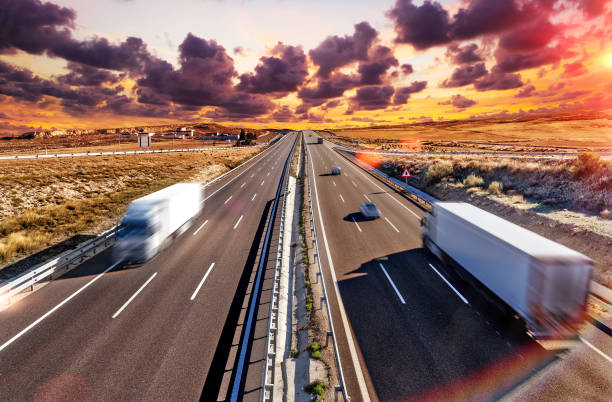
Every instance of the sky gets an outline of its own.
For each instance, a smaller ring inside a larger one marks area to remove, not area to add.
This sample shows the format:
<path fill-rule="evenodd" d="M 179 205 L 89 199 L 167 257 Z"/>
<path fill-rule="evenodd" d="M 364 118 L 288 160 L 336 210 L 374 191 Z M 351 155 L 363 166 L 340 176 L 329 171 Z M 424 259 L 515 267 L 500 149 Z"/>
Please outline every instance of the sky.
<path fill-rule="evenodd" d="M 52 0 L 0 0 L 0 136 L 35 130 L 114 127 L 207 121 L 251 127 L 331 128 L 515 115 L 583 109 L 610 111 L 612 107 L 612 0 L 375 0 L 173 0 Z"/>

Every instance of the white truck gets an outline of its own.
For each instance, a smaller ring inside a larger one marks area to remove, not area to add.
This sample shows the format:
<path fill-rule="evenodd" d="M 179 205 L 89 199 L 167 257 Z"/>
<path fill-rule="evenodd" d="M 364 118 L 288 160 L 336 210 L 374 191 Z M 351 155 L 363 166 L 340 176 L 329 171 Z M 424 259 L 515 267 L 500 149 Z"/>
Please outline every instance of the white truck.
<path fill-rule="evenodd" d="M 422 221 L 424 246 L 441 260 L 449 262 L 451 266 L 458 265 L 476 279 L 477 286 L 483 285 L 515 313 L 523 319 L 529 335 L 540 340 L 568 339 L 575 336 L 577 326 L 584 321 L 586 304 L 592 271 L 593 261 L 586 256 L 467 203 L 435 202 L 430 213 Z"/>
<path fill-rule="evenodd" d="M 116 261 L 141 263 L 151 258 L 174 238 L 188 229 L 193 221 L 201 211 L 202 195 L 201 185 L 193 183 L 178 183 L 133 201 L 129 206 L 126 214 L 119 225 L 118 238 L 113 250 L 113 255 Z"/>

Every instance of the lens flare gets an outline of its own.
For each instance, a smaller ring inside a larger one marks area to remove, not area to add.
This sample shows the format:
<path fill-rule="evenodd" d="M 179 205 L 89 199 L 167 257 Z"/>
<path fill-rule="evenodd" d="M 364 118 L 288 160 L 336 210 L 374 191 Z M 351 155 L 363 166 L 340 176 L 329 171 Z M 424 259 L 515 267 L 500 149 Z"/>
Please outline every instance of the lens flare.
<path fill-rule="evenodd" d="M 606 67 L 611 68 L 612 68 L 612 52 L 608 52 L 610 53 L 604 54 L 603 59 L 603 63 Z"/>

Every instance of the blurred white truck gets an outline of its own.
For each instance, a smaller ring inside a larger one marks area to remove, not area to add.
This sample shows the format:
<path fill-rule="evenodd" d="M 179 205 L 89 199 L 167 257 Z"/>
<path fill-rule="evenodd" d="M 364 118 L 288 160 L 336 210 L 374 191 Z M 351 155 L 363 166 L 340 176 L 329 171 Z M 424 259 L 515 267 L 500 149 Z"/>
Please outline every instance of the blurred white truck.
<path fill-rule="evenodd" d="M 574 336 L 578 325 L 584 321 L 586 304 L 592 271 L 593 260 L 577 252 L 467 203 L 435 202 L 431 211 L 422 221 L 424 246 L 441 260 L 460 266 L 523 319 L 529 335 L 537 339 L 567 339 Z"/>
<path fill-rule="evenodd" d="M 191 224 L 201 211 L 202 197 L 201 185 L 193 183 L 178 183 L 136 200 L 131 203 L 119 226 L 118 237 L 113 249 L 113 255 L 116 261 L 141 263 L 146 261 L 155 255 L 175 237 L 179 235 L 189 228 Z"/>

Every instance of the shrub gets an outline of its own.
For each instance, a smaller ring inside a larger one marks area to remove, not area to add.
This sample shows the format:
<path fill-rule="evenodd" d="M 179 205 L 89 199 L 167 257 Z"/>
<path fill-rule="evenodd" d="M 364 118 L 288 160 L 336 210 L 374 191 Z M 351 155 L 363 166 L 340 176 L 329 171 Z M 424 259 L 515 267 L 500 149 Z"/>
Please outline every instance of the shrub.
<path fill-rule="evenodd" d="M 476 193 L 481 189 L 478 187 L 470 187 L 472 188 L 468 188 L 466 191 L 467 194 L 470 195 L 474 193 Z"/>
<path fill-rule="evenodd" d="M 605 169 L 605 162 L 601 160 L 600 156 L 589 152 L 580 152 L 577 156 L 572 166 L 572 171 L 576 177 L 581 178 L 587 177 L 601 171 Z"/>
<path fill-rule="evenodd" d="M 429 166 L 426 172 L 426 177 L 429 184 L 434 184 L 440 181 L 441 179 L 450 175 L 453 173 L 453 164 L 449 161 L 439 161 Z"/>
<path fill-rule="evenodd" d="M 306 391 L 312 394 L 314 394 L 318 396 L 323 396 L 325 390 L 328 386 L 320 380 L 317 380 L 310 383 L 310 384 L 305 387 Z"/>
<path fill-rule="evenodd" d="M 491 194 L 496 194 L 496 195 L 501 193 L 503 189 L 503 185 L 501 182 L 497 181 L 494 181 L 490 183 L 488 187 L 488 192 Z"/>
<path fill-rule="evenodd" d="M 605 209 L 600 212 L 600 216 L 604 219 L 610 219 L 611 213 L 611 211 L 607 209 Z"/>
<path fill-rule="evenodd" d="M 463 184 L 465 188 L 478 187 L 482 186 L 484 184 L 484 180 L 480 177 L 473 174 L 469 174 L 463 182 Z"/>
<path fill-rule="evenodd" d="M 312 297 L 309 295 L 307 295 L 306 298 L 306 304 L 305 306 L 307 311 L 310 312 L 312 310 L 313 306 Z"/>

